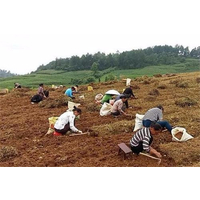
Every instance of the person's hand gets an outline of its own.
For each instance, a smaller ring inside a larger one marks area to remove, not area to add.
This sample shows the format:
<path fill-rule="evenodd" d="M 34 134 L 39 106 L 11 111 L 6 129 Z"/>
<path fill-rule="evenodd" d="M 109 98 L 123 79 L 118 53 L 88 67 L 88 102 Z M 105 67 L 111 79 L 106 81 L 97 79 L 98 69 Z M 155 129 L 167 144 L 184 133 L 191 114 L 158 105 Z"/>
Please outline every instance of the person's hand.
<path fill-rule="evenodd" d="M 161 158 L 163 156 L 158 152 L 154 149 L 155 148 L 150 147 L 150 154 L 153 154 L 159 158 Z"/>
<path fill-rule="evenodd" d="M 78 133 L 82 134 L 83 132 L 82 131 L 78 131 Z"/>
<path fill-rule="evenodd" d="M 159 158 L 163 157 L 162 156 L 158 151 L 155 155 Z"/>

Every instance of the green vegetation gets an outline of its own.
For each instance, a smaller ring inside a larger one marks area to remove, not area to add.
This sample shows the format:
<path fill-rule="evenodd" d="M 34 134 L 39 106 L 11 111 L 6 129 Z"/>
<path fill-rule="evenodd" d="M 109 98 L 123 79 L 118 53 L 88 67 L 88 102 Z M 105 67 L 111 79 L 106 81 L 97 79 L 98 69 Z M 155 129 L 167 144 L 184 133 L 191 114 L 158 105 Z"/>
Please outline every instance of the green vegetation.
<path fill-rule="evenodd" d="M 51 86 L 52 85 L 64 85 L 68 86 L 76 84 L 86 84 L 92 82 L 98 82 L 99 78 L 94 78 L 94 72 L 90 70 L 68 72 L 63 70 L 45 70 L 41 71 L 35 72 L 28 75 L 16 76 L 8 78 L 0 78 L 0 88 L 9 88 L 9 89 L 13 88 L 15 82 L 19 82 L 22 86 L 27 87 L 36 88 L 41 83 Z M 200 62 L 196 59 L 186 59 L 185 63 L 181 63 L 172 65 L 168 65 L 150 66 L 142 68 L 134 69 L 129 69 L 121 70 L 114 68 L 110 68 L 102 71 L 98 71 L 100 74 L 100 81 L 107 81 L 115 79 L 127 78 L 134 78 L 139 77 L 145 75 L 152 76 L 156 74 L 177 73 L 191 72 L 195 71 L 199 71 L 200 67 Z"/>
<path fill-rule="evenodd" d="M 0 77 L 4 78 L 9 77 L 15 76 L 17 74 L 12 74 L 11 72 L 6 70 L 1 70 L 0 68 Z"/>
<path fill-rule="evenodd" d="M 170 65 L 179 64 L 185 63 L 188 58 L 199 59 L 200 57 L 200 46 L 191 50 L 191 52 L 187 46 L 186 48 L 180 45 L 177 45 L 174 47 L 166 45 L 164 46 L 159 46 L 149 47 L 145 49 L 141 49 L 121 52 L 120 54 L 119 52 L 111 54 L 106 55 L 105 53 L 98 52 L 93 55 L 89 53 L 80 57 L 76 56 L 72 56 L 71 58 L 56 58 L 56 60 L 49 63 L 49 64 L 38 67 L 37 71 L 53 69 L 56 70 L 73 71 L 92 70 L 94 78 L 100 77 L 98 72 L 104 70 L 115 67 L 117 69 L 138 69 L 150 66 Z"/>

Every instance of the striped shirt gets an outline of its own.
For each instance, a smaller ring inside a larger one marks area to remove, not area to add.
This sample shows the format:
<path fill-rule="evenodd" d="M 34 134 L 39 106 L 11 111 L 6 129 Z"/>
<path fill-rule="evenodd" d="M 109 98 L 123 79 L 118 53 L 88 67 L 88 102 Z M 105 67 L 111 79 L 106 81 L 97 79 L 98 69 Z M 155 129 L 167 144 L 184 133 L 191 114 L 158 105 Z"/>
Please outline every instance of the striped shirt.
<path fill-rule="evenodd" d="M 130 141 L 131 146 L 134 147 L 138 146 L 141 141 L 143 142 L 143 149 L 147 152 L 151 151 L 150 150 L 150 148 L 149 143 L 152 136 L 151 137 L 150 129 L 148 128 L 143 128 L 139 130 L 135 133 Z"/>

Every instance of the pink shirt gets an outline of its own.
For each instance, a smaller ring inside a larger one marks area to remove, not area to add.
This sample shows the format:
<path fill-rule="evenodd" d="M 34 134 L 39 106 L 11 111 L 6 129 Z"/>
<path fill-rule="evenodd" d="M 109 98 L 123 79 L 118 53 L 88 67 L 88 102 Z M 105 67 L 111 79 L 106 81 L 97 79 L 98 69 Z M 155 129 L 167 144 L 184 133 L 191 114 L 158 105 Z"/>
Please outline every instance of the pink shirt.
<path fill-rule="evenodd" d="M 112 108 L 111 109 L 112 114 L 113 113 L 118 112 L 116 111 L 122 112 L 123 103 L 122 99 L 120 99 L 118 100 L 114 103 Z"/>

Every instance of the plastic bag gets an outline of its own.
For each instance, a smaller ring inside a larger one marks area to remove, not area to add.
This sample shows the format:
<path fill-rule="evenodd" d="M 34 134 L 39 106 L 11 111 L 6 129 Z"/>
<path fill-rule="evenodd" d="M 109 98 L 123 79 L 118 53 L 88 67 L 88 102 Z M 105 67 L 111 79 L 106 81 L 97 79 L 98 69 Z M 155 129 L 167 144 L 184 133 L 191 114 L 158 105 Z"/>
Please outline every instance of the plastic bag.
<path fill-rule="evenodd" d="M 135 124 L 134 130 L 132 131 L 135 131 L 142 128 L 143 126 L 142 122 L 144 115 L 141 115 L 136 113 Z"/>
<path fill-rule="evenodd" d="M 54 125 L 56 121 L 57 121 L 59 117 L 50 117 L 49 119 L 48 117 L 49 123 L 49 128 L 46 134 L 46 135 L 50 134 L 54 132 Z"/>
<path fill-rule="evenodd" d="M 183 142 L 193 138 L 190 134 L 187 133 L 185 128 L 179 127 L 177 127 L 171 130 L 172 137 L 172 141 L 174 141 Z"/>
<path fill-rule="evenodd" d="M 108 103 L 104 102 L 104 103 L 101 108 L 100 111 L 100 115 L 102 116 L 106 116 L 111 114 L 111 111 L 112 105 Z"/>

